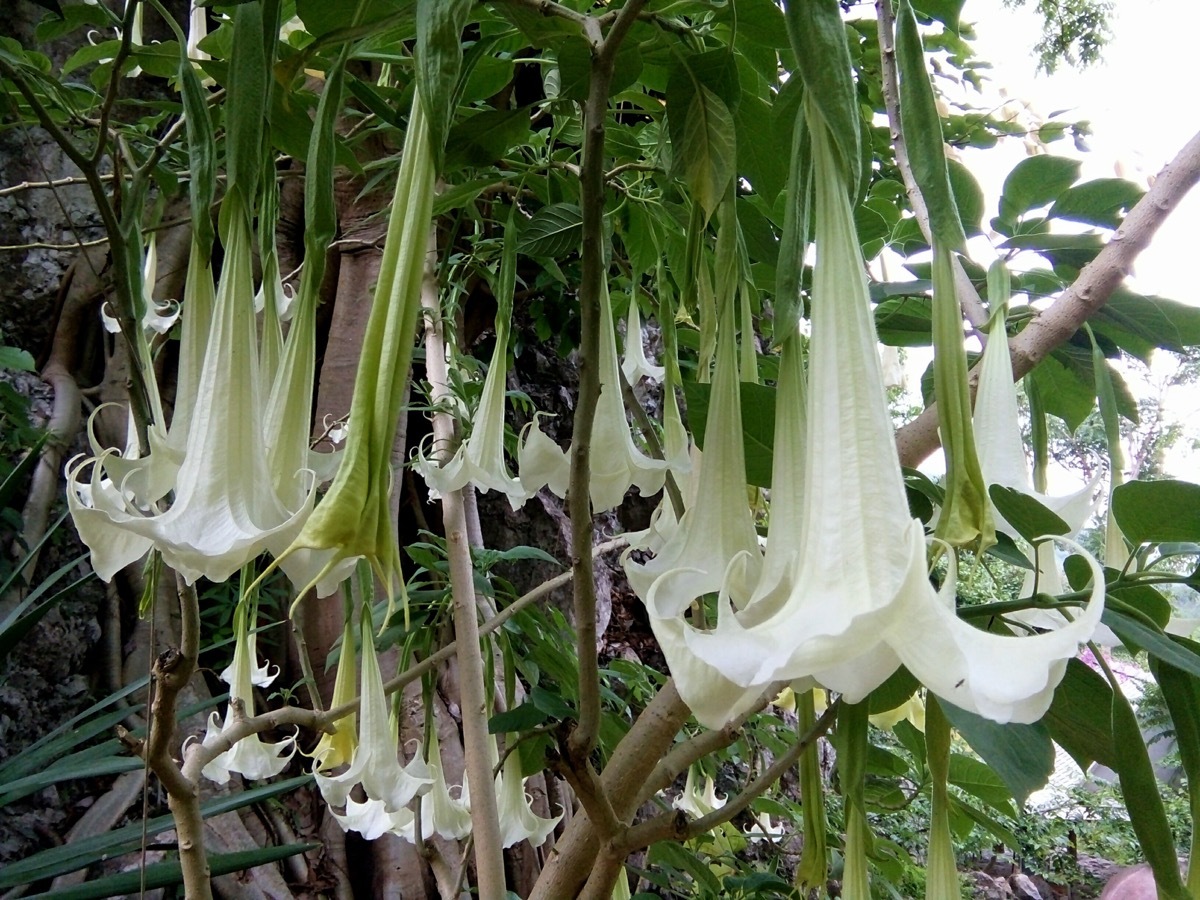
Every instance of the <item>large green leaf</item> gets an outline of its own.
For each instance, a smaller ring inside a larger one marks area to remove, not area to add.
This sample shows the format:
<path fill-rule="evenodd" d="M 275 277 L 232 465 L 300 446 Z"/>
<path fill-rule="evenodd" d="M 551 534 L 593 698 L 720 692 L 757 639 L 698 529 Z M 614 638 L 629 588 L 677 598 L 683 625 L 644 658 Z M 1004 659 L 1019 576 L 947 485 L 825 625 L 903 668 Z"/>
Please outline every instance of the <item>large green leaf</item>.
<path fill-rule="evenodd" d="M 1127 211 L 1140 200 L 1144 193 L 1142 188 L 1126 179 L 1106 178 L 1088 181 L 1070 188 L 1056 199 L 1048 214 L 1049 218 L 1058 218 L 1104 228 L 1116 228 Z"/>
<path fill-rule="evenodd" d="M 1177 480 L 1147 481 L 1138 480 L 1120 486 L 1113 492 L 1112 511 L 1123 534 L 1135 547 L 1146 542 L 1200 542 L 1200 485 Z"/>
<path fill-rule="evenodd" d="M 526 224 L 521 233 L 518 249 L 528 256 L 558 258 L 578 251 L 582 232 L 582 214 L 577 204 L 559 203 L 543 207 Z"/>
<path fill-rule="evenodd" d="M 1103 677 L 1078 659 L 1068 661 L 1066 672 L 1056 691 L 1051 705 L 1042 721 L 1049 728 L 1052 738 L 1085 770 L 1094 762 L 1113 768 L 1116 763 L 1111 726 L 1111 688 Z"/>
<path fill-rule="evenodd" d="M 1023 538 L 1032 543 L 1035 539 L 1048 535 L 1065 535 L 1071 530 L 1068 524 L 1060 517 L 1029 494 L 997 484 L 989 485 L 989 496 L 996 509 Z"/>
<path fill-rule="evenodd" d="M 980 800 L 1001 814 L 1011 817 L 1016 817 L 1016 810 L 1013 806 L 1011 793 L 1002 779 L 987 765 L 974 758 L 953 752 L 950 757 L 948 782 Z"/>
<path fill-rule="evenodd" d="M 945 702 L 942 707 L 949 721 L 971 747 L 992 769 L 1002 780 L 1018 803 L 1023 804 L 1028 795 L 1046 785 L 1054 768 L 1054 750 L 1049 731 L 1044 724 L 998 724 Z"/>
<path fill-rule="evenodd" d="M 526 142 L 529 134 L 529 114 L 527 110 L 519 109 L 486 110 L 461 120 L 450 129 L 447 145 L 445 165 L 447 172 L 466 165 L 487 166 L 504 156 L 510 149 Z"/>
<path fill-rule="evenodd" d="M 763 487 L 770 487 L 773 454 L 776 390 L 771 387 L 743 382 L 740 386 L 741 396 L 743 435 L 748 484 Z M 688 424 L 698 446 L 703 450 L 707 421 L 708 403 L 712 385 L 685 381 L 683 386 L 687 408 Z"/>
<path fill-rule="evenodd" d="M 1018 163 L 1005 179 L 999 206 L 999 222 L 1012 228 L 1026 212 L 1052 203 L 1068 189 L 1078 178 L 1081 165 L 1079 161 L 1056 156 L 1041 155 L 1027 158 Z"/>
<path fill-rule="evenodd" d="M 1146 650 L 1149 655 L 1200 678 L 1200 655 L 1177 642 L 1130 611 L 1117 609 L 1110 603 L 1101 620 L 1128 645 Z"/>
<path fill-rule="evenodd" d="M 736 151 L 735 127 L 730 103 L 721 95 L 728 96 L 726 84 L 712 84 L 714 78 L 729 79 L 731 71 L 736 86 L 736 68 L 730 56 L 722 51 L 713 51 L 685 59 L 672 70 L 666 94 L 667 121 L 674 157 L 674 169 L 708 217 L 715 211 L 735 173 Z"/>
<path fill-rule="evenodd" d="M 1113 684 L 1111 713 L 1117 772 L 1126 809 L 1144 855 L 1153 870 L 1159 898 L 1163 900 L 1187 900 L 1191 896 L 1182 885 L 1172 833 L 1153 768 L 1141 731 L 1140 725 L 1128 700 L 1118 686 Z"/>

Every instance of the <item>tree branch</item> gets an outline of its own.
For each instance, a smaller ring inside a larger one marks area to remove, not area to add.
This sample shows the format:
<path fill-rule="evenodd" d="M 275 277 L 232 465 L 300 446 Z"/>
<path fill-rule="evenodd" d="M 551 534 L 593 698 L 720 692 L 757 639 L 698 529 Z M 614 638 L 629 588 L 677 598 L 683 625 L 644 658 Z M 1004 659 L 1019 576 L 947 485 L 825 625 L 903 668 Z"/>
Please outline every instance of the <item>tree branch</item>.
<path fill-rule="evenodd" d="M 503 850 L 497 802 L 489 743 L 493 740 L 488 731 L 488 711 L 472 563 L 461 489 L 442 493 L 443 516 L 448 558 L 458 667 L 466 777 L 482 789 L 472 795 L 471 818 L 479 896 L 485 900 L 502 900 L 506 895 Z M 420 298 L 425 314 L 426 367 L 434 410 L 433 422 L 434 436 L 444 461 L 454 443 L 454 421 L 443 401 L 450 400 L 436 273 L 436 236 L 431 234 L 431 250 L 427 257 Z"/>
<path fill-rule="evenodd" d="M 1121 225 L 1095 258 L 1083 268 L 1076 280 L 1045 310 L 1036 313 L 1029 325 L 1011 341 L 1010 350 L 1014 379 L 1023 377 L 1056 348 L 1068 340 L 1085 321 L 1103 306 L 1128 274 L 1139 253 L 1148 246 L 1159 228 L 1187 193 L 1200 179 L 1200 135 L 1199 131 L 1160 172 L 1148 191 L 1127 215 Z M 937 404 L 925 409 L 916 419 L 899 429 L 896 438 L 902 466 L 915 467 L 939 446 Z M 972 370 L 970 387 L 973 397 L 978 383 L 979 365 Z"/>
<path fill-rule="evenodd" d="M 933 244 L 928 209 L 912 171 L 900 122 L 897 82 L 897 71 L 894 42 L 894 18 L 890 0 L 876 0 L 879 43 L 881 48 L 882 89 L 897 166 L 900 171 L 911 206 L 921 232 L 927 242 Z M 965 315 L 975 329 L 980 340 L 985 341 L 987 337 L 978 331 L 988 323 L 989 315 L 959 258 L 955 254 L 953 261 L 955 285 Z"/>
<path fill-rule="evenodd" d="M 567 743 L 567 763 L 581 769 L 594 746 L 599 727 L 600 699 L 597 648 L 596 598 L 592 560 L 593 527 L 589 485 L 592 430 L 600 389 L 598 366 L 600 298 L 606 276 L 604 260 L 604 141 L 609 89 L 617 49 L 647 0 L 629 0 L 617 15 L 606 37 L 600 37 L 598 21 L 586 16 L 585 32 L 593 48 L 588 96 L 583 109 L 583 143 L 580 170 L 580 187 L 582 212 L 580 309 L 581 329 L 578 400 L 573 422 L 568 512 L 571 523 L 571 546 L 574 610 L 579 666 L 579 721 Z"/>

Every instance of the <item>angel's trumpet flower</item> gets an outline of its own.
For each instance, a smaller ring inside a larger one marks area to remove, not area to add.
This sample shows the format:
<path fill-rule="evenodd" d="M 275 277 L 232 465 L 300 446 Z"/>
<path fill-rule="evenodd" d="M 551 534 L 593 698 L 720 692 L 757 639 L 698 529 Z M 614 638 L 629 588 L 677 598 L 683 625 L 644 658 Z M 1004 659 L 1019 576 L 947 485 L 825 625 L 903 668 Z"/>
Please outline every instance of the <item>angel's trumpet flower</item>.
<path fill-rule="evenodd" d="M 715 789 L 714 778 L 710 775 L 706 775 L 702 789 L 696 788 L 695 767 L 689 767 L 683 791 L 673 802 L 673 807 L 686 813 L 694 818 L 699 819 L 725 806 L 727 798 L 718 796 Z"/>
<path fill-rule="evenodd" d="M 222 726 L 218 721 L 218 713 L 211 713 L 203 743 L 208 746 L 219 739 L 224 730 L 233 725 L 240 716 L 234 708 L 232 701 L 240 701 L 243 706 L 242 714 L 247 717 L 254 715 L 253 686 L 268 687 L 278 675 L 278 667 L 272 674 L 268 665 L 258 666 L 256 656 L 256 639 L 253 629 L 253 614 L 258 604 L 247 598 L 240 601 L 235 616 L 236 640 L 233 661 L 219 677 L 231 686 L 231 703 Z M 202 769 L 203 776 L 219 783 L 228 783 L 230 773 L 238 773 L 251 780 L 260 780 L 276 776 L 284 769 L 295 753 L 296 742 L 295 735 L 277 743 L 265 742 L 256 734 L 238 740 L 229 750 L 220 754 Z"/>
<path fill-rule="evenodd" d="M 762 692 L 760 688 L 738 686 L 701 660 L 686 646 L 684 614 L 695 599 L 719 590 L 733 559 L 747 560 L 739 569 L 748 584 L 754 584 L 761 558 L 752 516 L 747 501 L 736 344 L 731 303 L 726 306 L 717 337 L 717 360 L 709 407 L 706 448 L 700 459 L 696 500 L 648 562 L 637 563 L 626 553 L 622 560 L 632 588 L 644 599 L 653 629 L 683 698 L 701 723 L 708 724 L 747 710 Z"/>
<path fill-rule="evenodd" d="M 1034 488 L 1019 427 L 1017 394 L 1013 378 L 1006 327 L 1008 289 L 1007 271 L 995 268 L 989 275 L 989 291 L 994 307 L 987 345 L 984 351 L 974 411 L 974 425 L 981 469 L 987 483 L 1001 485 L 1029 495 L 1062 518 L 1069 527 L 1068 535 L 1073 536 L 1082 528 L 1091 512 L 1095 480 L 1074 493 L 1063 495 L 1049 495 Z M 1046 541 L 1037 546 L 1038 588 L 1042 593 L 1059 594 L 1064 590 L 1052 542 Z M 997 528 L 1015 538 L 1019 536 L 997 511 Z"/>
<path fill-rule="evenodd" d="M 598 369 L 600 378 L 600 395 L 596 406 L 592 445 L 604 451 L 591 454 L 590 493 L 594 512 L 602 512 L 620 505 L 630 487 L 636 485 L 644 496 L 653 495 L 662 489 L 668 464 L 665 460 L 653 459 L 642 452 L 634 442 L 628 422 L 622 393 L 611 304 L 606 285 L 603 285 L 600 297 L 601 304 Z"/>
<path fill-rule="evenodd" d="M 465 774 L 458 798 L 452 797 L 446 781 L 439 741 L 434 727 L 430 732 L 429 760 L 428 764 L 432 778 L 432 786 L 428 794 L 423 796 L 421 802 L 422 835 L 430 836 L 436 833 L 447 840 L 459 840 L 470 834 L 472 828 L 469 789 Z"/>
<path fill-rule="evenodd" d="M 493 490 L 506 495 L 512 509 L 519 509 L 530 496 L 522 481 L 509 474 L 504 449 L 508 336 L 509 323 L 498 317 L 496 325 L 497 339 L 490 366 L 485 379 L 482 394 L 470 435 L 444 465 L 438 466 L 419 452 L 416 468 L 430 487 L 432 496 L 439 496 L 458 490 L 470 482 L 485 492 Z"/>
<path fill-rule="evenodd" d="M 533 847 L 540 846 L 562 818 L 561 814 L 551 818 L 540 817 L 532 809 L 530 800 L 524 789 L 526 779 L 522 777 L 518 752 L 510 751 L 506 757 L 501 771 L 496 777 L 495 788 L 497 792 L 498 815 L 501 832 L 501 844 L 505 849 L 527 839 Z M 494 758 L 493 769 L 498 761 L 498 753 Z M 495 745 L 491 745 L 495 754 Z"/>
<path fill-rule="evenodd" d="M 758 595 L 739 612 L 730 597 L 738 588 L 729 578 L 721 592 L 716 630 L 706 633 L 687 626 L 685 637 L 693 652 L 732 681 L 747 688 L 811 676 L 857 703 L 902 663 L 932 691 L 949 702 L 998 721 L 1036 722 L 1047 708 L 1068 661 L 1092 634 L 1102 613 L 1104 580 L 1099 565 L 1085 554 L 1093 573 L 1092 596 L 1073 622 L 1051 633 L 1019 637 L 984 632 L 957 618 L 953 601 L 955 569 L 952 565 L 940 596 L 928 583 L 923 529 L 908 511 L 876 350 L 876 337 L 850 203 L 824 128 L 813 128 L 817 254 L 814 278 L 805 478 L 800 524 L 772 522 L 767 540 L 797 547 L 791 575 L 780 589 Z"/>
<path fill-rule="evenodd" d="M 252 305 L 251 237 L 248 208 L 234 187 L 226 198 L 226 263 L 221 275 L 209 338 L 196 392 L 198 399 L 189 424 L 184 458 L 176 479 L 174 497 L 168 511 L 148 515 L 117 493 L 95 491 L 96 473 L 93 468 L 93 510 L 85 518 L 104 517 L 104 522 L 89 523 L 80 533 L 92 551 L 93 567 L 105 578 L 130 561 L 123 558 L 129 532 L 147 540 L 160 550 L 164 560 L 190 583 L 200 576 L 219 583 L 267 549 L 278 554 L 296 535 L 311 510 L 314 499 L 311 475 L 295 471 L 286 474 L 300 483 L 289 507 L 274 490 L 275 479 L 262 444 L 262 405 L 257 374 L 255 321 Z M 81 465 L 68 466 L 69 493 L 76 493 Z"/>
<path fill-rule="evenodd" d="M 309 557 L 311 575 L 303 589 L 316 585 L 319 595 L 331 593 L 357 557 L 367 559 L 392 598 L 401 579 L 398 543 L 394 533 L 388 499 L 393 483 L 391 452 L 409 373 L 419 311 L 423 265 L 431 219 L 435 171 L 427 121 L 415 96 L 386 235 L 384 253 L 358 367 L 350 413 L 351 427 L 338 471 L 327 494 L 280 559 L 281 565 L 294 555 Z"/>
<path fill-rule="evenodd" d="M 635 296 L 631 296 L 626 324 L 624 353 L 621 365 L 621 370 L 630 384 L 635 385 L 644 377 L 656 382 L 661 382 L 665 374 L 665 367 L 653 365 L 645 355 L 642 339 L 642 327 L 639 307 Z"/>
<path fill-rule="evenodd" d="M 311 755 L 320 771 L 330 771 L 350 763 L 357 745 L 356 713 L 352 712 L 333 723 L 336 731 L 323 735 Z M 356 665 L 354 630 L 351 618 L 348 616 L 344 626 L 340 654 L 331 703 L 331 708 L 336 708 L 352 701 L 356 696 Z"/>
<path fill-rule="evenodd" d="M 361 628 L 361 668 L 358 740 L 348 768 L 342 774 L 328 775 L 314 769 L 314 778 L 326 802 L 333 808 L 346 807 L 348 815 L 351 811 L 350 794 L 359 784 L 368 800 L 380 803 L 384 812 L 390 814 L 399 812 L 417 795 L 426 791 L 434 780 L 419 752 L 407 766 L 400 763 L 397 733 L 389 714 L 389 707 L 375 650 L 369 610 L 364 610 Z M 352 808 L 362 815 L 376 815 L 376 809 L 360 805 Z"/>

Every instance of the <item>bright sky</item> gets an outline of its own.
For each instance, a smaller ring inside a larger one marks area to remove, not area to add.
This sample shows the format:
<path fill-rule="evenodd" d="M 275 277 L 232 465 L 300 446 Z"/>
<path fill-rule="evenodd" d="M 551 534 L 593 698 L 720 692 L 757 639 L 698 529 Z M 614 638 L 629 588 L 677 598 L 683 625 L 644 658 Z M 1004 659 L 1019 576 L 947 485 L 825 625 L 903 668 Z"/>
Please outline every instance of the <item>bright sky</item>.
<path fill-rule="evenodd" d="M 1089 120 L 1092 124 L 1091 152 L 1082 155 L 1085 177 L 1110 177 L 1117 174 L 1143 183 L 1171 159 L 1200 128 L 1200 106 L 1193 91 L 1200 64 L 1195 39 L 1200 32 L 1200 4 L 1192 0 L 1115 0 L 1112 38 L 1100 62 L 1080 72 L 1064 65 L 1052 76 L 1037 73 L 1033 47 L 1040 35 L 1040 21 L 1033 0 L 1020 9 L 1007 9 L 1000 0 L 968 0 L 963 11 L 964 20 L 978 22 L 978 50 L 981 57 L 994 62 L 993 79 L 1012 96 L 1032 101 L 1033 109 L 1045 116 L 1054 110 L 1072 110 L 1065 118 Z M 1194 272 L 1200 226 L 1200 193 L 1193 191 L 1157 234 L 1153 246 L 1141 255 L 1135 270 L 1136 288 L 1200 306 L 1200 294 Z M 1051 144 L 1053 153 L 1076 155 L 1070 140 Z M 1021 157 L 1020 147 L 1014 142 L 1012 163 Z"/>
<path fill-rule="evenodd" d="M 1125 177 L 1144 186 L 1200 128 L 1200 104 L 1195 100 L 1194 85 L 1200 66 L 1194 37 L 1200 33 L 1200 3 L 1195 0 L 1115 0 L 1112 22 L 1113 39 L 1104 49 L 1102 60 L 1081 71 L 1064 64 L 1053 76 L 1038 72 L 1034 48 L 1042 30 L 1035 0 L 1027 0 L 1024 8 L 1007 8 L 1001 0 L 966 0 L 962 20 L 976 23 L 978 40 L 974 43 L 979 57 L 993 63 L 985 98 L 968 91 L 969 104 L 1000 103 L 1002 96 L 1028 103 L 1033 114 L 1043 120 L 1055 111 L 1066 110 L 1059 120 L 1089 120 L 1092 130 L 1087 153 L 1078 152 L 1069 138 L 1051 144 L 1049 152 L 1081 159 L 1084 178 Z M 1173 212 L 1135 266 L 1130 287 L 1200 307 L 1200 288 L 1194 272 L 1200 253 L 1200 192 L 1198 188 Z M 1170 475 L 1200 482 L 1200 458 L 1192 448 L 1200 439 L 1200 391 L 1174 390 L 1166 403 L 1169 419 L 1185 424 L 1187 434 L 1166 461 Z M 985 222 L 994 214 L 1004 177 L 1028 153 L 1021 139 L 1010 139 L 987 151 L 965 151 L 962 160 L 979 180 L 987 199 Z M 1135 393 L 1151 394 L 1174 367 L 1172 358 L 1162 355 L 1146 379 L 1131 370 L 1127 376 Z M 972 254 L 984 265 L 991 259 L 987 248 L 973 246 Z M 928 464 L 940 469 L 940 460 Z"/>

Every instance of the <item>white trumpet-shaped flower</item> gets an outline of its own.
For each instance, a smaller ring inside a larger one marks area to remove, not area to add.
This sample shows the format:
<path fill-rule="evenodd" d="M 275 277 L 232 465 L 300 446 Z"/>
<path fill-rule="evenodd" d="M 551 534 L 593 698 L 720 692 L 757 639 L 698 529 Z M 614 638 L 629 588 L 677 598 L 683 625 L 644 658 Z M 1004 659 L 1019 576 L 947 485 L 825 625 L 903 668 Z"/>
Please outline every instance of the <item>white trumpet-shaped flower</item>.
<path fill-rule="evenodd" d="M 257 374 L 255 321 L 252 306 L 251 240 L 248 211 L 234 188 L 227 198 L 226 260 L 220 281 L 208 344 L 197 387 L 197 400 L 189 425 L 184 458 L 175 481 L 175 493 L 169 510 L 148 515 L 121 495 L 95 491 L 96 473 L 93 467 L 93 511 L 108 520 L 81 534 L 92 550 L 93 566 L 102 577 L 130 561 L 121 559 L 130 532 L 148 540 L 161 551 L 164 561 L 191 583 L 202 576 L 218 583 L 265 550 L 278 554 L 300 530 L 315 501 L 311 474 L 294 470 L 283 474 L 299 482 L 292 507 L 281 501 L 262 441 L 263 410 Z M 81 465 L 68 468 L 69 485 L 74 493 Z"/>
<path fill-rule="evenodd" d="M 356 559 L 366 559 L 392 599 L 403 579 L 389 504 L 393 480 L 391 452 L 405 394 L 418 317 L 424 259 L 432 210 L 435 170 L 428 128 L 419 100 L 414 100 L 388 226 L 382 262 L 357 370 L 350 413 L 351 427 L 341 462 L 330 489 L 290 545 L 277 559 L 286 572 L 290 564 L 303 565 L 306 576 L 292 579 L 302 591 L 314 586 L 321 597 L 331 593 Z"/>
<path fill-rule="evenodd" d="M 524 427 L 518 447 L 518 468 L 520 481 L 531 496 L 544 486 L 561 498 L 566 496 L 570 474 L 570 462 L 564 450 L 558 444 L 542 431 L 538 420 L 541 413 L 535 412 L 532 421 Z"/>
<path fill-rule="evenodd" d="M 628 551 L 623 556 L 624 569 L 633 589 L 644 599 L 652 627 L 682 696 L 700 722 L 710 725 L 747 710 L 763 691 L 760 687 L 735 684 L 687 647 L 684 614 L 696 599 L 717 591 L 725 581 L 732 559 L 745 561 L 737 568 L 748 586 L 757 580 L 761 555 L 747 496 L 736 344 L 731 303 L 724 311 L 717 337 L 717 358 L 707 421 L 706 446 L 698 466 L 696 499 L 673 529 L 658 532 L 667 535 L 651 559 L 644 563 L 633 562 Z M 663 509 L 659 517 L 674 515 Z"/>
<path fill-rule="evenodd" d="M 753 824 L 744 828 L 743 832 L 749 840 L 756 842 L 765 841 L 779 841 L 785 836 L 786 832 L 782 819 L 776 826 L 772 821 L 769 813 L 764 811 L 753 816 Z"/>
<path fill-rule="evenodd" d="M 326 803 L 335 808 L 345 807 L 349 816 L 354 809 L 361 814 L 375 814 L 374 807 L 349 806 L 350 794 L 359 785 L 367 799 L 381 803 L 383 811 L 390 814 L 399 812 L 417 795 L 425 791 L 434 783 L 429 768 L 418 752 L 407 766 L 400 763 L 397 733 L 389 714 L 389 707 L 375 650 L 370 616 L 368 611 L 362 618 L 361 639 L 361 665 L 359 725 L 357 743 L 349 767 L 340 774 L 330 776 L 314 769 L 314 778 Z"/>
<path fill-rule="evenodd" d="M 701 818 L 725 806 L 727 798 L 716 795 L 714 780 L 710 774 L 705 776 L 703 789 L 697 789 L 696 782 L 696 767 L 689 767 L 684 789 L 672 804 L 674 808 L 682 811 L 695 818 Z"/>
<path fill-rule="evenodd" d="M 1017 394 L 1013 378 L 1006 326 L 1007 304 L 1001 299 L 993 313 L 987 346 L 984 351 L 973 416 L 980 466 L 987 484 L 998 484 L 1027 494 L 1061 517 L 1069 527 L 1068 536 L 1074 536 L 1083 527 L 1092 510 L 1095 481 L 1072 493 L 1063 495 L 1049 495 L 1034 489 L 1019 426 Z M 1038 588 L 1043 593 L 1058 594 L 1064 591 L 1053 544 L 1047 541 L 1037 546 Z M 997 528 L 1015 538 L 1020 535 L 996 512 Z"/>
<path fill-rule="evenodd" d="M 509 474 L 504 448 L 508 330 L 507 322 L 498 320 L 496 344 L 484 383 L 482 394 L 470 434 L 446 463 L 439 467 L 419 450 L 415 468 L 431 488 L 431 495 L 440 496 L 458 490 L 470 482 L 485 492 L 493 490 L 506 495 L 513 510 L 519 509 L 530 496 L 521 480 Z"/>
<path fill-rule="evenodd" d="M 350 763 L 358 743 L 356 730 L 357 714 L 352 712 L 334 722 L 335 732 L 323 734 L 311 755 L 318 770 L 329 771 Z M 344 626 L 340 653 L 331 702 L 331 708 L 337 708 L 354 700 L 356 696 L 356 662 L 354 631 L 352 620 L 348 616 Z"/>
<path fill-rule="evenodd" d="M 438 737 L 435 728 L 430 731 L 429 760 L 428 764 L 432 779 L 432 785 L 428 794 L 421 798 L 421 820 L 423 836 L 439 835 L 448 840 L 459 840 L 469 835 L 472 830 L 469 788 L 465 774 L 457 799 L 452 796 L 445 775 Z"/>
<path fill-rule="evenodd" d="M 496 777 L 495 786 L 502 847 L 507 848 L 527 839 L 532 846 L 539 847 L 562 818 L 562 814 L 551 818 L 542 818 L 532 810 L 530 798 L 525 792 L 525 779 L 521 773 L 519 754 L 514 751 L 508 753 L 501 770 Z M 493 753 L 493 770 L 499 761 L 494 742 L 488 741 Z"/>
<path fill-rule="evenodd" d="M 800 522 L 772 521 L 768 540 L 797 548 L 789 576 L 773 589 L 758 592 L 741 611 L 730 601 L 737 584 L 729 578 L 720 595 L 717 628 L 706 633 L 688 626 L 684 636 L 694 653 L 735 683 L 749 688 L 810 676 L 857 703 L 902 663 L 932 691 L 951 703 L 997 721 L 1035 722 L 1045 711 L 1070 659 L 1095 630 L 1103 607 L 1103 575 L 1097 563 L 1085 554 L 1093 573 L 1093 595 L 1072 623 L 1050 633 L 1021 637 L 983 632 L 957 617 L 954 606 L 955 567 L 950 566 L 945 587 L 937 593 L 927 580 L 924 530 L 908 511 L 880 370 L 873 320 L 850 203 L 824 128 L 815 127 L 813 144 L 817 254 L 814 278 L 805 477 Z M 730 564 L 730 575 L 741 575 L 747 567 L 744 556 Z"/>
<path fill-rule="evenodd" d="M 667 461 L 650 458 L 636 446 L 626 416 L 617 357 L 615 330 L 607 285 L 602 285 L 600 300 L 599 367 L 600 393 L 595 411 L 592 445 L 598 451 L 591 454 L 590 492 L 593 509 L 597 513 L 620 506 L 630 486 L 637 486 L 644 497 L 662 490 L 668 465 Z"/>
<path fill-rule="evenodd" d="M 244 716 L 254 716 L 253 687 L 268 687 L 279 673 L 278 667 L 271 674 L 269 665 L 258 666 L 252 612 L 257 604 L 243 599 L 239 604 L 235 617 L 236 640 L 233 661 L 219 676 L 230 685 L 231 704 L 227 710 L 223 724 L 218 724 L 218 713 L 211 713 L 203 743 L 208 747 L 239 719 L 231 701 L 242 702 Z M 267 743 L 256 734 L 239 739 L 230 749 L 220 754 L 201 770 L 206 778 L 222 784 L 228 782 L 231 773 L 238 773 L 251 780 L 262 780 L 279 774 L 288 764 L 296 750 L 296 739 L 294 735 L 276 743 Z"/>
<path fill-rule="evenodd" d="M 642 329 L 640 313 L 636 297 L 631 297 L 626 325 L 624 353 L 621 364 L 621 370 L 630 384 L 634 385 L 644 377 L 656 382 L 662 382 L 665 374 L 665 367 L 653 365 L 645 355 L 642 339 Z"/>

